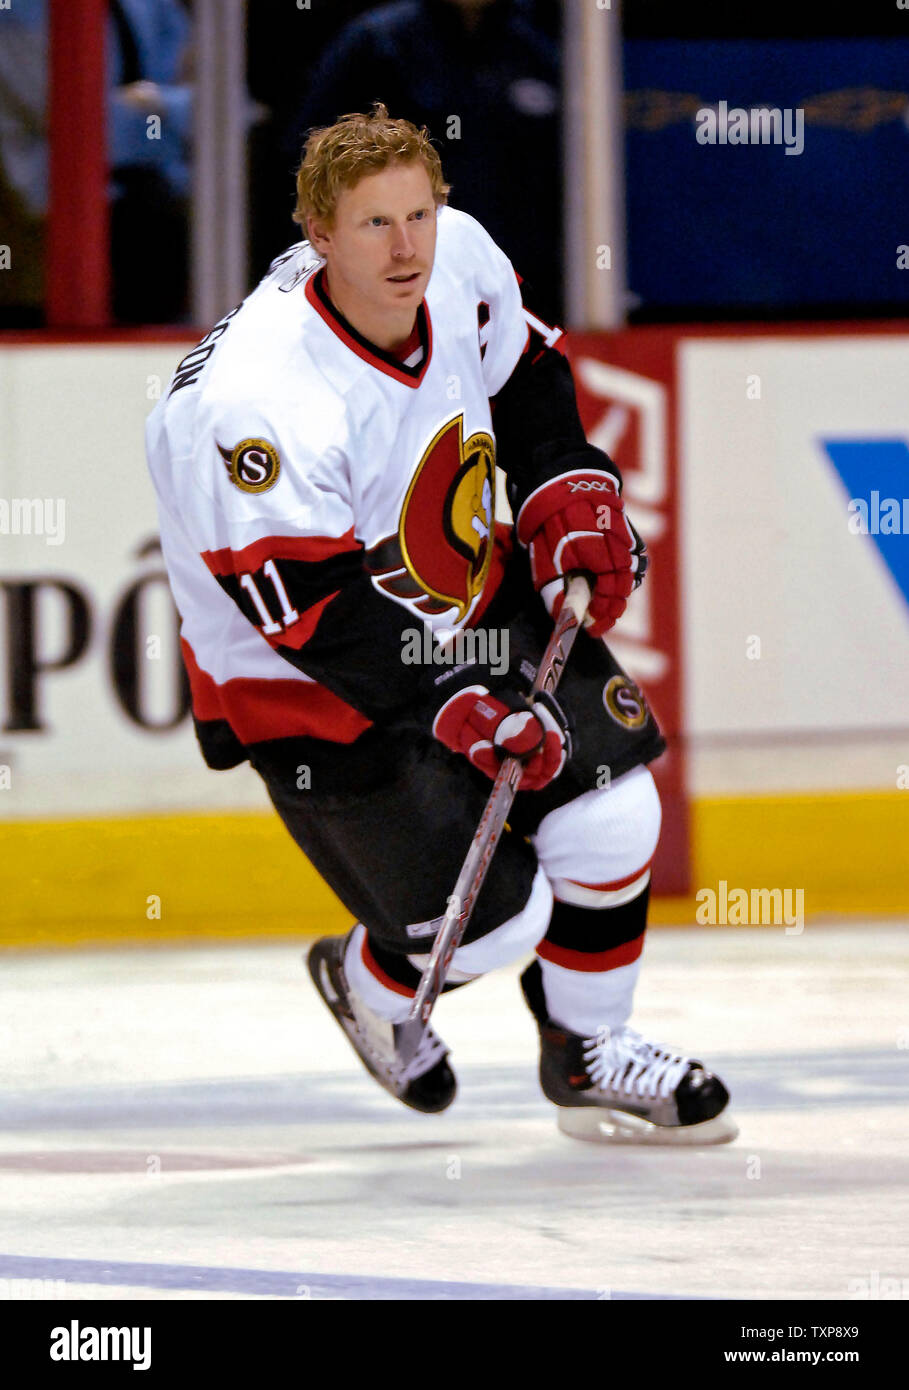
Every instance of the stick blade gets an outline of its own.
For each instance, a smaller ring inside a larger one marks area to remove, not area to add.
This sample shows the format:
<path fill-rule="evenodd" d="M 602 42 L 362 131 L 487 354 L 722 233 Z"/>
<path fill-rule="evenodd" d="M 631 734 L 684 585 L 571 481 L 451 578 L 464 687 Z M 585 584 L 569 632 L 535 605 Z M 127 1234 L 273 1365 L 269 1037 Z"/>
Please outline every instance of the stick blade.
<path fill-rule="evenodd" d="M 412 1062 L 418 1051 L 427 1027 L 420 1017 L 406 1019 L 405 1023 L 397 1025 L 395 1040 L 396 1049 L 402 1066 L 407 1067 Z"/>

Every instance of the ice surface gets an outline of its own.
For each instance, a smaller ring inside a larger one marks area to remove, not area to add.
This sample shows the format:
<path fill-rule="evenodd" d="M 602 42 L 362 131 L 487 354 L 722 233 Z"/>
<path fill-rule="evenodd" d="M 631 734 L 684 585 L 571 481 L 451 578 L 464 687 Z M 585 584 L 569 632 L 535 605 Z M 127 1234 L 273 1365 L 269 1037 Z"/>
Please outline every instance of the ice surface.
<path fill-rule="evenodd" d="M 657 928 L 649 934 L 633 1024 L 657 1040 L 682 1047 L 719 1072 L 731 1090 L 741 1137 L 731 1145 L 689 1151 L 599 1147 L 562 1137 L 536 1082 L 537 1033 L 516 986 L 520 966 L 498 972 L 441 1000 L 434 1021 L 451 1049 L 461 1094 L 445 1115 L 424 1117 L 396 1103 L 367 1076 L 313 990 L 298 950 L 285 944 L 61 953 L 6 953 L 0 960 L 0 1296 L 22 1278 L 60 1280 L 62 1296 L 80 1298 L 216 1297 L 382 1298 L 859 1297 L 896 1278 L 909 1294 L 909 1000 L 906 989 L 909 930 L 904 922 L 807 926 L 800 936 L 775 928 Z"/>

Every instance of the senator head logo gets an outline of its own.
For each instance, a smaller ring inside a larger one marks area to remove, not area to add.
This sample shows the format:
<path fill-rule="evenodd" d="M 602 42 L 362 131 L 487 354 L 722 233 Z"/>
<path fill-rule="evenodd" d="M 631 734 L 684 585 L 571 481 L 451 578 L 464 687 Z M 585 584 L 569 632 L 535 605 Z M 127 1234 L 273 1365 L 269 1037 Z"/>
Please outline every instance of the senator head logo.
<path fill-rule="evenodd" d="M 455 606 L 458 620 L 465 615 L 486 581 L 490 563 L 495 504 L 495 457 L 492 436 L 477 431 L 465 441 L 462 413 L 441 427 L 425 449 L 415 471 L 402 506 L 397 536 L 388 536 L 365 553 L 366 566 L 386 593 L 409 600 L 424 613 L 440 613 Z"/>

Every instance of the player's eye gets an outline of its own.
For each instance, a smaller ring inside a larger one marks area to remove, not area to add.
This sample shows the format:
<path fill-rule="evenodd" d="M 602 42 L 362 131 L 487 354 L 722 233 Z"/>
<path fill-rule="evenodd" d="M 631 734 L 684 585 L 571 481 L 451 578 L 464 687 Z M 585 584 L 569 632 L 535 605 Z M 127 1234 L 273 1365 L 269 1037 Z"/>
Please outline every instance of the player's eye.
<path fill-rule="evenodd" d="M 385 219 L 378 215 L 370 219 L 370 225 L 382 225 Z"/>

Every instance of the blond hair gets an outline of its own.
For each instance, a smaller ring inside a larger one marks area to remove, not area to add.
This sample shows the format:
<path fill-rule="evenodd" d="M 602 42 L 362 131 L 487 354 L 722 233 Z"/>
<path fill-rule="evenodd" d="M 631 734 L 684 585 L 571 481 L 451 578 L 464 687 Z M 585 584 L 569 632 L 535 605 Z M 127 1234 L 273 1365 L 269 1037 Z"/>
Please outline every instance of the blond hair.
<path fill-rule="evenodd" d="M 436 206 L 446 203 L 451 186 L 444 182 L 440 157 L 432 144 L 426 127 L 418 128 L 407 120 L 390 118 L 384 103 L 375 102 L 371 114 L 355 113 L 345 115 L 334 125 L 311 131 L 304 147 L 304 158 L 296 176 L 297 202 L 292 219 L 306 229 L 306 217 L 315 217 L 332 226 L 339 195 L 343 190 L 352 188 L 364 177 L 379 172 L 392 163 L 422 161 L 429 177 Z"/>

